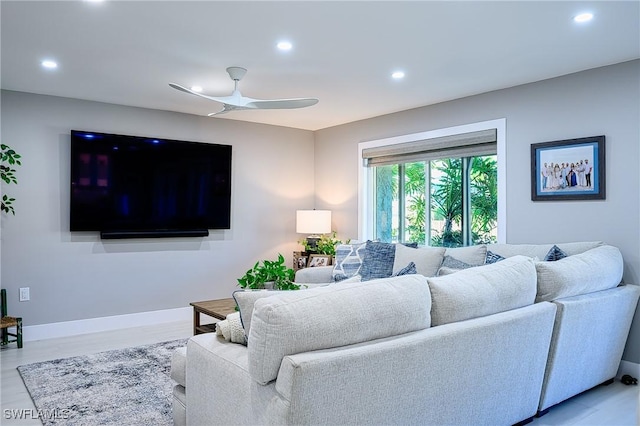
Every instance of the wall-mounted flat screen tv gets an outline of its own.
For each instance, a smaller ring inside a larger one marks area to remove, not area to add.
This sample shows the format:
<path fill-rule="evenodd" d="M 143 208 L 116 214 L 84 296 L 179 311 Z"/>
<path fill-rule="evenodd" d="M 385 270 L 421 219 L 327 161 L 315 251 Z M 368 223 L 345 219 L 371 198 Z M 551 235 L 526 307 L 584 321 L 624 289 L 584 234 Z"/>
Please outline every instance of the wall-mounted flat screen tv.
<path fill-rule="evenodd" d="M 226 145 L 184 141 L 71 130 L 70 184 L 70 231 L 100 231 L 103 238 L 161 237 L 170 236 L 208 236 L 208 230 L 229 229 L 231 213 L 231 164 L 232 146 Z"/>

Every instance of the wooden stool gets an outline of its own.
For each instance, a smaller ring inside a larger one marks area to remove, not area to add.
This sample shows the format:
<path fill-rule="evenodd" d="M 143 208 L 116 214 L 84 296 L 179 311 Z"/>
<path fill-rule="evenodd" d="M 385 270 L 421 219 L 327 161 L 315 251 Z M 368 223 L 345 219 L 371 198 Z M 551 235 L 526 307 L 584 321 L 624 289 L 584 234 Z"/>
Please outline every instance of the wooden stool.
<path fill-rule="evenodd" d="M 1 307 L 1 320 L 0 324 L 1 334 L 1 345 L 5 345 L 12 342 L 17 342 L 18 348 L 23 348 L 22 329 L 22 317 L 13 317 L 7 316 L 7 298 L 5 289 L 0 289 Z M 15 326 L 16 330 L 16 333 L 10 333 L 8 329 Z M 10 339 L 9 336 L 14 337 L 14 339 Z"/>

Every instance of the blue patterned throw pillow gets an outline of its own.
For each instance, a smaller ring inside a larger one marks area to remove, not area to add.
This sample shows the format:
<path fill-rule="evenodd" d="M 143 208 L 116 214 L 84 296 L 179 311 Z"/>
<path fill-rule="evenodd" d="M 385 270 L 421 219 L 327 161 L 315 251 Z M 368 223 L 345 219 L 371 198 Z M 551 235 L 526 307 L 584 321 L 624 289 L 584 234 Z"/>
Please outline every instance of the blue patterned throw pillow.
<path fill-rule="evenodd" d="M 392 275 L 393 277 L 405 275 L 415 274 L 417 273 L 417 269 L 415 264 L 412 260 L 409 264 Z"/>
<path fill-rule="evenodd" d="M 492 252 L 488 250 L 486 254 L 485 264 L 490 264 L 498 262 L 505 259 L 504 257 L 498 254 Z"/>
<path fill-rule="evenodd" d="M 544 261 L 556 261 L 564 258 L 568 255 L 558 247 L 554 245 L 545 256 Z"/>
<path fill-rule="evenodd" d="M 366 244 L 364 243 L 360 243 L 358 244 L 341 244 L 336 247 L 335 264 L 332 274 L 333 281 L 336 282 L 342 281 L 355 276 L 359 274 L 362 265 Z"/>
<path fill-rule="evenodd" d="M 395 250 L 396 244 L 392 243 L 376 242 L 369 240 L 366 243 L 365 253 L 360 272 L 363 281 L 381 278 L 386 278 L 392 276 L 395 256 Z M 417 248 L 417 243 L 406 243 L 405 246 Z"/>

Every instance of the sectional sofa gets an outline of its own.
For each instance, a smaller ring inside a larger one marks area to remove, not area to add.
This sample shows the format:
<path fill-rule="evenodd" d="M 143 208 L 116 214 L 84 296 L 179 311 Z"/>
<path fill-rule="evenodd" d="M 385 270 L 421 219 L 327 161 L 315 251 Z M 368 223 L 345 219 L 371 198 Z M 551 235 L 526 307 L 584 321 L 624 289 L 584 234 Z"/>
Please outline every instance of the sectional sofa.
<path fill-rule="evenodd" d="M 177 350 L 172 361 L 172 376 L 175 380 L 173 411 L 175 424 L 509 424 L 523 423 L 569 397 L 614 378 L 616 374 L 640 293 L 640 286 L 621 284 L 623 261 L 617 248 L 597 242 L 544 245 L 516 245 L 500 244 L 457 249 L 380 246 L 370 242 L 341 247 L 335 267 L 310 268 L 299 271 L 295 279 L 314 288 L 285 292 L 235 292 L 248 345 L 229 343 L 215 334 L 195 335 L 182 350 Z"/>

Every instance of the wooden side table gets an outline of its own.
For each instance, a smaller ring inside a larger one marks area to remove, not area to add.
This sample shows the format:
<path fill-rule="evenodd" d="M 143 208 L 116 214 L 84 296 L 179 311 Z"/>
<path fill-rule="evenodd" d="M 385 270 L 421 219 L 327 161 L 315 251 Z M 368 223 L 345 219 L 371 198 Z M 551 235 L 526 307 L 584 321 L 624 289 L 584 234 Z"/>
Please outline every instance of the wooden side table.
<path fill-rule="evenodd" d="M 201 325 L 200 320 L 200 313 L 220 320 L 224 320 L 228 314 L 235 312 L 236 304 L 234 298 L 229 298 L 225 299 L 220 299 L 196 302 L 189 303 L 194 308 L 193 333 L 195 335 L 204 333 L 215 332 L 216 328 L 215 323 Z"/>

